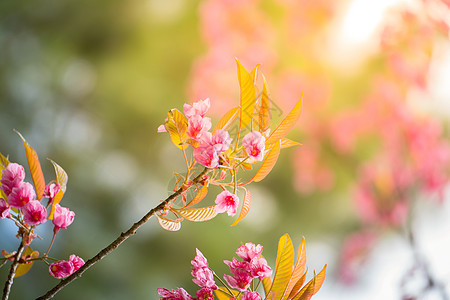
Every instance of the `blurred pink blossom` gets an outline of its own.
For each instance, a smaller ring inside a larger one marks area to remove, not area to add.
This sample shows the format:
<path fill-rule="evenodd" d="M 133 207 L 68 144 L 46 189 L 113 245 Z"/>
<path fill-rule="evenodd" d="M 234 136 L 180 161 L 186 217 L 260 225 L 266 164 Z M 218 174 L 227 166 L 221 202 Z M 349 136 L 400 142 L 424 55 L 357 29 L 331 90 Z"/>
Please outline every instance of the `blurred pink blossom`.
<path fill-rule="evenodd" d="M 241 298 L 241 300 L 261 300 L 261 296 L 256 292 L 253 292 L 248 291 L 244 292 Z"/>
<path fill-rule="evenodd" d="M 4 199 L 2 198 L 0 198 L 0 219 L 9 218 L 10 218 L 10 209 L 8 205 Z"/>
<path fill-rule="evenodd" d="M 214 298 L 213 290 L 209 288 L 202 288 L 196 292 L 197 300 L 213 300 Z"/>
<path fill-rule="evenodd" d="M 164 300 L 190 300 L 191 298 L 191 296 L 182 288 L 180 288 L 176 290 L 170 290 L 163 288 L 158 288 L 157 290 L 158 294 L 162 297 L 159 299 Z"/>

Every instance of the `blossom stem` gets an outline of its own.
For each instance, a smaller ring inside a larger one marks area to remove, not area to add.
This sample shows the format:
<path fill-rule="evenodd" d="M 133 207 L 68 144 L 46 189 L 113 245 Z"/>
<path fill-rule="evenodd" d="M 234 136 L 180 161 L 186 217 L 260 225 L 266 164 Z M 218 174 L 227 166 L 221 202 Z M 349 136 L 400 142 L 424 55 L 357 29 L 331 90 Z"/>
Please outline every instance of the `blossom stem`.
<path fill-rule="evenodd" d="M 21 241 L 16 254 L 13 262 L 10 268 L 10 270 L 7 281 L 6 280 L 5 285 L 3 291 L 3 295 L 2 300 L 7 300 L 9 297 L 9 295 L 13 282 L 16 271 L 19 265 L 19 261 L 25 249 L 25 245 L 24 245 L 23 241 Z"/>
<path fill-rule="evenodd" d="M 44 255 L 44 257 L 48 257 L 47 256 L 51 249 L 55 239 L 56 235 L 57 232 L 54 232 L 53 235 L 52 240 L 50 244 L 48 249 Z"/>
<path fill-rule="evenodd" d="M 176 198 L 184 191 L 183 188 L 179 188 L 178 190 L 163 201 L 157 206 L 152 209 L 146 214 L 137 222 L 132 225 L 126 232 L 122 232 L 115 240 L 106 247 L 100 251 L 93 257 L 87 260 L 85 264 L 72 274 L 59 282 L 55 287 L 50 290 L 44 295 L 36 299 L 38 300 L 51 299 L 53 296 L 70 283 L 76 279 L 81 277 L 83 273 L 91 267 L 113 251 L 121 244 L 127 239 L 135 234 L 138 229 L 144 224 L 154 215 L 158 212 L 164 209 L 169 202 Z M 203 176 L 210 172 L 212 169 L 205 168 L 202 172 L 193 179 L 193 182 L 196 183 L 200 182 L 203 178 Z"/>
<path fill-rule="evenodd" d="M 219 282 L 227 289 L 229 295 L 233 297 L 234 295 L 231 290 L 225 282 L 213 271 L 213 274 L 216 279 L 220 281 Z"/>

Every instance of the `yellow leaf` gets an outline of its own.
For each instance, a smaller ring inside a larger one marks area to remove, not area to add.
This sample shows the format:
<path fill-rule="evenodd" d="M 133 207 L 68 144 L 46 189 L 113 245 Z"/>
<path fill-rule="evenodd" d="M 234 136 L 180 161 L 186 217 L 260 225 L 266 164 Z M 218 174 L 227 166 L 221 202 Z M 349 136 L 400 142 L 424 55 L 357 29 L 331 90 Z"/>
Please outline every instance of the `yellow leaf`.
<path fill-rule="evenodd" d="M 281 149 L 287 148 L 299 145 L 301 145 L 301 143 L 296 142 L 286 138 L 282 138 L 281 141 Z"/>
<path fill-rule="evenodd" d="M 14 279 L 15 278 L 21 276 L 27 273 L 31 268 L 34 262 L 35 261 L 30 261 L 30 262 L 23 264 L 19 264 L 15 273 Z M 30 256 L 28 257 L 32 259 L 35 258 L 36 258 L 39 256 L 39 252 L 35 251 L 33 251 L 31 247 L 28 246 L 24 251 L 22 255 L 22 257 Z"/>
<path fill-rule="evenodd" d="M 253 83 L 256 84 L 258 76 L 260 64 L 257 64 L 251 72 L 250 75 L 253 80 Z"/>
<path fill-rule="evenodd" d="M 315 276 L 315 280 L 314 293 L 312 294 L 316 294 L 320 289 L 325 279 L 326 273 L 326 268 L 327 266 L 326 263 L 320 273 L 316 275 L 318 276 Z"/>
<path fill-rule="evenodd" d="M 256 96 L 255 86 L 251 74 L 244 68 L 240 62 L 236 58 L 238 73 L 238 80 L 240 87 L 240 129 L 244 128 L 250 123 L 252 119 L 256 101 L 255 95 Z"/>
<path fill-rule="evenodd" d="M 218 300 L 231 300 L 235 298 L 229 297 L 231 296 L 226 293 L 222 291 L 227 289 L 224 287 L 219 287 L 219 289 L 214 290 L 214 292 Z M 232 290 L 231 290 L 234 295 L 238 295 L 239 293 L 238 291 Z"/>
<path fill-rule="evenodd" d="M 250 193 L 247 189 L 243 187 L 245 193 L 244 195 L 244 199 L 242 207 L 239 216 L 231 226 L 234 226 L 238 224 L 248 213 L 250 209 L 251 198 L 251 194 Z"/>
<path fill-rule="evenodd" d="M 187 220 L 195 222 L 201 222 L 209 220 L 213 218 L 218 214 L 215 210 L 215 205 L 201 208 L 177 209 L 173 209 L 173 211 L 180 215 Z"/>
<path fill-rule="evenodd" d="M 268 295 L 272 286 L 272 281 L 270 277 L 264 277 L 262 280 L 264 291 L 266 296 L 267 295 Z"/>
<path fill-rule="evenodd" d="M 181 227 L 181 223 L 182 219 L 172 220 L 166 218 L 158 215 L 156 215 L 159 223 L 162 227 L 163 228 L 169 231 L 178 231 Z"/>
<path fill-rule="evenodd" d="M 300 99 L 297 103 L 292 110 L 280 124 L 272 133 L 266 141 L 266 145 L 270 145 L 275 143 L 281 139 L 292 129 L 299 118 L 301 114 L 302 106 L 302 99 Z"/>
<path fill-rule="evenodd" d="M 280 153 L 280 147 L 281 149 L 280 142 L 275 144 L 273 148 L 270 150 L 262 164 L 260 168 L 257 172 L 253 178 L 253 182 L 258 182 L 265 178 L 270 172 L 273 168 L 276 163 Z"/>
<path fill-rule="evenodd" d="M 228 130 L 235 119 L 239 116 L 240 108 L 241 107 L 236 107 L 226 112 L 216 125 L 213 131 L 213 134 L 215 134 L 218 129 Z"/>
<path fill-rule="evenodd" d="M 306 279 L 307 271 L 307 269 L 302 276 L 300 278 L 294 286 L 288 297 L 288 299 L 292 299 L 298 294 L 302 287 Z"/>
<path fill-rule="evenodd" d="M 165 124 L 165 128 L 170 135 L 172 141 L 174 145 L 180 149 L 186 149 L 189 145 L 183 144 L 188 138 L 187 134 L 188 122 L 185 116 L 181 112 L 176 109 L 172 109 L 172 110 L 168 112 L 168 119 Z"/>
<path fill-rule="evenodd" d="M 196 204 L 200 203 L 207 194 L 207 185 L 205 184 L 198 192 L 194 197 L 186 206 L 187 207 L 192 206 Z"/>
<path fill-rule="evenodd" d="M 270 97 L 267 86 L 267 82 L 263 76 L 263 90 L 262 92 L 260 108 L 258 113 L 258 117 L 259 131 L 263 132 L 270 128 L 271 112 L 270 113 L 271 106 Z"/>
<path fill-rule="evenodd" d="M 36 151 L 29 145 L 21 134 L 17 131 L 15 131 L 21 138 L 23 142 L 25 149 L 27 159 L 31 175 L 35 187 L 37 200 L 41 200 L 43 196 L 45 188 L 45 181 L 44 177 L 38 157 Z"/>
<path fill-rule="evenodd" d="M 283 299 L 288 299 L 291 295 L 295 295 L 301 287 L 303 283 L 303 282 L 300 283 L 299 280 L 305 272 L 306 256 L 305 240 L 303 236 L 302 242 L 299 247 L 296 264 L 295 264 L 293 273 L 292 274 L 290 281 L 286 290 L 286 293 Z M 294 287 L 298 289 L 296 291 Z M 299 286 L 296 284 L 301 283 L 299 285 Z"/>
<path fill-rule="evenodd" d="M 273 294 L 273 300 L 278 300 L 282 299 L 285 293 L 288 284 L 292 274 L 292 267 L 294 260 L 294 250 L 291 239 L 288 234 L 284 234 L 279 240 L 278 247 L 275 273 L 270 293 Z"/>
<path fill-rule="evenodd" d="M 315 283 L 315 277 L 305 285 L 302 289 L 293 299 L 294 300 L 309 300 L 314 295 Z"/>
<path fill-rule="evenodd" d="M 48 159 L 53 165 L 55 170 L 56 176 L 56 183 L 60 185 L 63 192 L 64 194 L 66 191 L 67 183 L 68 179 L 68 175 L 67 174 L 62 167 L 57 164 L 57 163 L 50 159 Z"/>
<path fill-rule="evenodd" d="M 0 171 L 1 171 L 6 168 L 9 163 L 10 163 L 7 157 L 3 156 L 0 152 Z M 2 175 L 0 172 L 0 180 Z"/>

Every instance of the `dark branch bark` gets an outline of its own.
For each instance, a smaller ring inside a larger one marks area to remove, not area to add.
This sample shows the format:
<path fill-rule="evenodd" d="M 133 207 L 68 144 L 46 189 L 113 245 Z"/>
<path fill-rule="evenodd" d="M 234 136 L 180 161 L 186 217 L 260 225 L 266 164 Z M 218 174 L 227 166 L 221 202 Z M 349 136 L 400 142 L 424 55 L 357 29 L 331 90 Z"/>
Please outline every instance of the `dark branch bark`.
<path fill-rule="evenodd" d="M 50 299 L 58 292 L 70 283 L 76 279 L 81 277 L 83 273 L 106 256 L 117 248 L 121 244 L 127 239 L 136 233 L 137 229 L 147 222 L 154 214 L 164 209 L 167 204 L 172 200 L 179 196 L 183 191 L 182 187 L 175 192 L 157 206 L 149 211 L 148 213 L 137 222 L 132 225 L 125 233 L 122 232 L 119 237 L 93 257 L 87 261 L 83 266 L 71 275 L 64 279 L 57 285 L 53 289 L 49 290 L 46 294 L 36 299 L 39 300 Z M 197 176 L 193 180 L 193 182 L 196 183 L 200 182 L 203 176 L 207 174 L 211 170 L 206 168 Z"/>
<path fill-rule="evenodd" d="M 7 300 L 9 296 L 9 295 L 13 282 L 16 271 L 19 265 L 19 261 L 22 256 L 23 253 L 25 248 L 22 241 L 21 242 L 19 246 L 13 262 L 10 268 L 10 270 L 7 281 L 6 280 L 5 285 L 3 291 L 3 295 L 2 300 Z"/>

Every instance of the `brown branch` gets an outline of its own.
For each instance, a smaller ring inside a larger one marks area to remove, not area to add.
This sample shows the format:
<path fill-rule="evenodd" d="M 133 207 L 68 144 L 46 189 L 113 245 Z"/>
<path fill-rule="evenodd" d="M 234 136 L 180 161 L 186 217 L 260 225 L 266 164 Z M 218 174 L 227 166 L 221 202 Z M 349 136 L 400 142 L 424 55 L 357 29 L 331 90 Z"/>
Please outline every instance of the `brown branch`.
<path fill-rule="evenodd" d="M 148 213 L 137 222 L 132 225 L 125 233 L 122 232 L 119 237 L 93 257 L 87 261 L 83 266 L 71 275 L 63 280 L 57 285 L 53 289 L 49 290 L 46 294 L 36 299 L 39 300 L 50 299 L 58 292 L 70 283 L 76 279 L 81 277 L 83 273 L 110 253 L 114 250 L 127 239 L 136 233 L 137 229 L 147 222 L 154 214 L 164 209 L 167 204 L 172 200 L 179 196 L 185 189 L 181 186 L 175 193 L 171 195 L 157 206 L 149 211 Z M 205 168 L 198 176 L 193 179 L 193 183 L 198 183 L 202 180 L 203 176 L 207 174 L 211 169 Z"/>
<path fill-rule="evenodd" d="M 5 285 L 3 291 L 3 295 L 2 300 L 7 300 L 12 286 L 15 274 L 19 265 L 19 261 L 25 249 L 25 247 L 23 243 L 23 241 L 21 241 L 16 254 L 14 258 L 14 260 L 10 268 L 10 270 L 7 281 L 6 280 Z"/>

